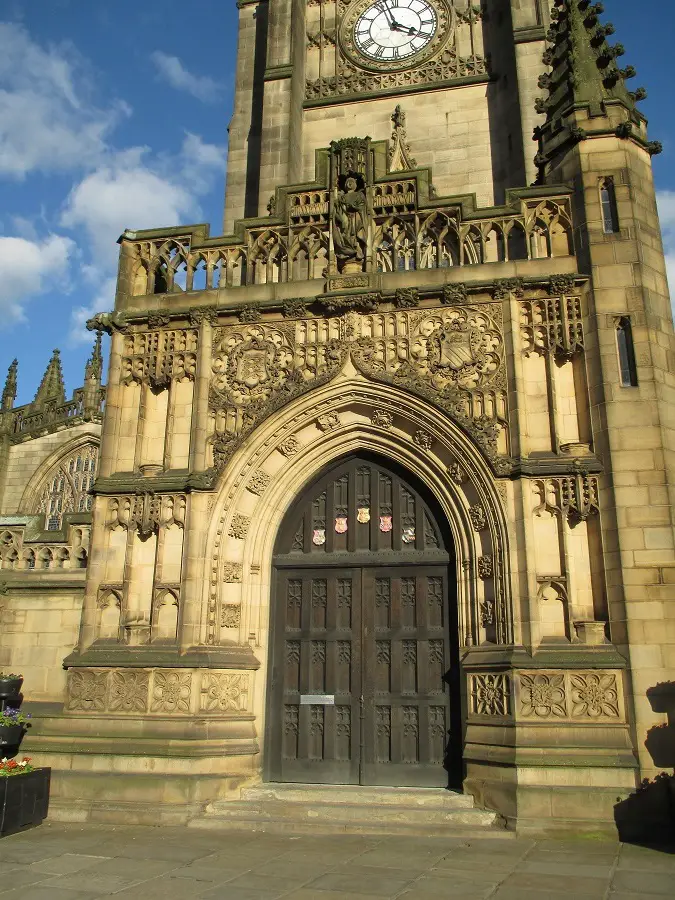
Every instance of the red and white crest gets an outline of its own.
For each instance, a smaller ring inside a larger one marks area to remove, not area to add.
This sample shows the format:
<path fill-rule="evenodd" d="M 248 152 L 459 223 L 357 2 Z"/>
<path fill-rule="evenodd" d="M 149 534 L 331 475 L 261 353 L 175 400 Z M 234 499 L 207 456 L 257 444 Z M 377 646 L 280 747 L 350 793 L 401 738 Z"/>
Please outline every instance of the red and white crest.
<path fill-rule="evenodd" d="M 379 525 L 380 531 L 384 533 L 391 532 L 393 528 L 393 517 L 390 515 L 385 515 L 379 517 Z"/>
<path fill-rule="evenodd" d="M 319 546 L 326 544 L 326 529 L 314 529 L 312 539 L 313 544 Z"/>

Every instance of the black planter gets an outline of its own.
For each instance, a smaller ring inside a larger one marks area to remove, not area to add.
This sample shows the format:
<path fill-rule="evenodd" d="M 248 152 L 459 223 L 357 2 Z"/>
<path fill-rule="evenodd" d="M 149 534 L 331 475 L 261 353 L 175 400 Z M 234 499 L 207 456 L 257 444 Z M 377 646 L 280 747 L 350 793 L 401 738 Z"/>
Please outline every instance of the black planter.
<path fill-rule="evenodd" d="M 49 801 L 50 768 L 42 768 L 25 774 L 0 778 L 0 836 L 17 832 L 24 828 L 40 824 L 47 817 Z"/>
<path fill-rule="evenodd" d="M 0 758 L 6 757 L 11 758 L 17 754 L 22 740 L 26 730 L 25 726 L 21 724 L 15 725 L 0 725 Z"/>
<path fill-rule="evenodd" d="M 9 701 L 19 697 L 23 681 L 23 677 L 11 678 L 0 678 L 0 710 L 6 706 L 14 706 Z"/>

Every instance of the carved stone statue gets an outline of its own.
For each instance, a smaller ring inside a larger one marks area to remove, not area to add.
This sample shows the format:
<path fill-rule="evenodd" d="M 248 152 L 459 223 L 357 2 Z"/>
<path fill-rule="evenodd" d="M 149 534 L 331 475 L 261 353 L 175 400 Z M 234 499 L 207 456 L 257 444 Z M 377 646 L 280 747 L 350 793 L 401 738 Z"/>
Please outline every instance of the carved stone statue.
<path fill-rule="evenodd" d="M 340 271 L 362 271 L 365 257 L 367 227 L 365 190 L 359 180 L 353 175 L 348 175 L 341 184 L 332 211 L 332 221 L 333 243 Z"/>

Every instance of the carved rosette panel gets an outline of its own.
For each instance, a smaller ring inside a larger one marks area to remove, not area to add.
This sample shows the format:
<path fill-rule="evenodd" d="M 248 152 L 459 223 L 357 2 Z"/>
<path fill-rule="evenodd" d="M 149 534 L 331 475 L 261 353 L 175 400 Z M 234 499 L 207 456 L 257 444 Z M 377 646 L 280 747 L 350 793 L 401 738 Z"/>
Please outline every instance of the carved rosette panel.
<path fill-rule="evenodd" d="M 204 672 L 202 681 L 200 710 L 207 712 L 242 712 L 246 710 L 248 704 L 249 676 L 245 674 L 210 672 Z"/>
<path fill-rule="evenodd" d="M 246 673 L 188 669 L 69 669 L 65 709 L 70 712 L 109 713 L 140 715 L 189 715 L 199 710 L 204 714 L 229 712 L 234 713 L 247 711 L 250 675 Z"/>
<path fill-rule="evenodd" d="M 509 676 L 505 673 L 482 673 L 470 675 L 470 688 L 471 710 L 475 715 L 488 716 L 507 716 L 510 712 L 510 685 Z"/>
<path fill-rule="evenodd" d="M 190 713 L 190 701 L 192 686 L 192 673 L 188 671 L 163 671 L 154 673 L 150 707 L 150 712 L 166 712 L 170 713 L 179 712 Z"/>
<path fill-rule="evenodd" d="M 111 676 L 109 692 L 108 710 L 112 712 L 146 712 L 148 708 L 148 698 L 149 672 L 142 670 L 129 669 L 113 671 Z"/>
<path fill-rule="evenodd" d="M 65 707 L 67 711 L 77 711 L 98 712 L 106 710 L 108 686 L 108 673 L 93 670 L 79 669 L 69 671 L 68 676 L 67 697 Z"/>
<path fill-rule="evenodd" d="M 195 329 L 149 331 L 126 334 L 121 363 L 121 383 L 128 384 L 132 382 L 149 384 L 154 389 L 166 388 L 172 380 L 181 381 L 186 379 L 195 380 L 198 333 Z"/>
<path fill-rule="evenodd" d="M 578 724 L 606 721 L 621 722 L 625 720 L 620 673 L 602 670 L 584 671 L 563 670 L 559 671 L 539 671 L 519 672 L 515 678 L 518 689 L 518 717 L 532 721 L 553 720 L 568 720 Z"/>

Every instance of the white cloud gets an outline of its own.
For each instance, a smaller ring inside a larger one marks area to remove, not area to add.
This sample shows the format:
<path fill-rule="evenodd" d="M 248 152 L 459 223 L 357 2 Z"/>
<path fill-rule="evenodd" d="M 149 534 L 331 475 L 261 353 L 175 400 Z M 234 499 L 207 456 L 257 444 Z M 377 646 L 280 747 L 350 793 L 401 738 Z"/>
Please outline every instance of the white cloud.
<path fill-rule="evenodd" d="M 0 326 L 11 324 L 24 319 L 24 307 L 29 299 L 49 289 L 54 289 L 64 280 L 76 249 L 74 242 L 63 236 L 51 235 L 41 242 L 33 241 L 19 237 L 0 237 Z"/>
<path fill-rule="evenodd" d="M 666 261 L 667 275 L 670 288 L 671 301 L 675 307 L 675 191 L 671 190 L 657 191 L 657 202 L 661 224 Z"/>
<path fill-rule="evenodd" d="M 201 76 L 195 75 L 187 70 L 178 57 L 168 55 L 160 51 L 154 51 L 150 57 L 162 79 L 176 89 L 185 91 L 196 98 L 205 102 L 215 102 L 218 98 L 223 88 L 218 83 L 208 76 Z"/>
<path fill-rule="evenodd" d="M 201 215 L 198 198 L 211 188 L 214 177 L 224 169 L 223 149 L 203 142 L 199 137 L 188 133 L 178 158 L 160 157 L 152 160 L 148 148 L 133 148 L 110 158 L 109 162 L 86 176 L 70 193 L 61 220 L 62 226 L 69 228 L 85 228 L 91 245 L 94 264 L 112 266 L 117 258 L 116 240 L 125 228 L 133 230 L 174 226 L 193 221 Z"/>
<path fill-rule="evenodd" d="M 117 103 L 107 110 L 97 109 L 85 95 L 93 77 L 73 47 L 65 46 L 43 48 L 33 41 L 20 25 L 0 22 L 0 174 L 19 179 L 36 170 L 46 172 L 61 171 L 93 163 L 105 152 L 107 135 L 129 110 L 125 104 Z"/>

